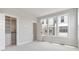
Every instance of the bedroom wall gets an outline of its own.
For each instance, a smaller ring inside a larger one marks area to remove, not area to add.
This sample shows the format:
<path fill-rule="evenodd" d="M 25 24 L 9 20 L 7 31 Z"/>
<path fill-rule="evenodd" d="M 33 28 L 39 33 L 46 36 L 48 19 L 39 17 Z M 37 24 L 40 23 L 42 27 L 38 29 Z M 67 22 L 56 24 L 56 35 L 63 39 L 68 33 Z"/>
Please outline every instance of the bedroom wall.
<path fill-rule="evenodd" d="M 4 28 L 5 24 L 5 21 L 4 14 L 0 14 L 0 50 L 5 49 L 5 33 L 4 35 L 5 31 L 5 26 Z"/>
<path fill-rule="evenodd" d="M 79 7 L 78 9 L 78 48 L 79 46 Z"/>
<path fill-rule="evenodd" d="M 46 38 L 44 35 L 43 39 L 40 39 L 40 40 L 54 43 L 63 44 L 75 46 L 78 46 L 78 42 L 77 31 L 77 27 L 78 29 L 77 24 L 77 9 L 73 8 L 74 9 L 71 9 L 63 11 L 56 13 L 50 15 L 55 16 L 66 14 L 68 14 L 69 25 L 68 36 L 69 37 L 62 37 L 64 36 L 61 37 L 57 36 L 53 37 L 47 36 Z M 41 30 L 39 30 L 38 29 L 39 36 L 37 36 L 41 38 L 41 35 L 39 31 Z M 42 18 L 46 17 L 50 17 L 48 16 L 45 16 Z M 41 27 L 39 27 L 40 29 L 42 28 Z M 40 24 L 38 25 L 40 26 Z M 39 40 L 39 39 L 38 38 L 38 40 Z"/>
<path fill-rule="evenodd" d="M 33 23 L 32 25 L 33 21 L 34 20 L 36 19 L 27 13 L 28 14 L 25 13 L 21 13 L 24 12 L 20 10 L 19 12 L 19 9 L 15 8 L 14 9 L 10 8 L 12 9 L 8 8 L 1 8 L 0 11 L 1 14 L 14 16 L 15 17 L 17 18 L 17 45 L 20 45 L 28 43 L 33 41 Z M 0 41 L 0 47 L 3 47 L 1 46 L 5 47 L 5 42 Z M 2 38 L 6 38 L 4 37 L 6 36 L 2 37 Z M 5 39 L 2 40 L 5 41 Z M 2 36 L 1 34 L 0 37 Z M 4 26 L 5 26 L 5 25 L 4 24 Z"/>

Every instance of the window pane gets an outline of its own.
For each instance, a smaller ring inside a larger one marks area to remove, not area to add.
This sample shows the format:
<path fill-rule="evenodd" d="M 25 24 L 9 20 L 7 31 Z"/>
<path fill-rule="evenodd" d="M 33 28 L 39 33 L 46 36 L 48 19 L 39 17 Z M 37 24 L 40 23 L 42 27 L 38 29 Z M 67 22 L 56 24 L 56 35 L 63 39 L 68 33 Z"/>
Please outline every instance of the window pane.
<path fill-rule="evenodd" d="M 64 23 L 64 16 L 61 16 L 61 23 Z"/>
<path fill-rule="evenodd" d="M 55 35 L 55 27 L 49 27 L 49 35 Z"/>
<path fill-rule="evenodd" d="M 49 31 L 49 35 L 55 35 L 56 28 L 55 30 L 56 24 L 56 20 L 53 16 L 52 18 L 49 18 L 48 21 L 48 25 Z"/>
<path fill-rule="evenodd" d="M 68 31 L 68 26 L 62 26 L 60 27 L 59 28 L 59 32 L 63 33 L 67 33 Z"/>
<path fill-rule="evenodd" d="M 42 35 L 47 35 L 48 32 L 46 31 L 48 31 L 47 26 L 47 19 L 43 19 L 41 20 L 42 30 Z"/>
<path fill-rule="evenodd" d="M 54 20 L 55 19 L 52 18 L 48 19 L 48 24 L 49 26 L 53 26 L 54 22 Z"/>

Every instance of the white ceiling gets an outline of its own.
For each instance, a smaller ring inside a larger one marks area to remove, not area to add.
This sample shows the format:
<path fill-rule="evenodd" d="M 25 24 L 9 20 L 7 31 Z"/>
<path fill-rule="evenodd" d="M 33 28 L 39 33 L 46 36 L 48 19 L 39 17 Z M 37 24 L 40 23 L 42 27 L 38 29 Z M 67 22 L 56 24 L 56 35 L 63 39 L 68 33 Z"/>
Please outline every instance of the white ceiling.
<path fill-rule="evenodd" d="M 70 9 L 68 8 L 0 8 L 0 10 L 3 10 L 1 11 L 5 13 L 9 12 L 7 13 L 12 13 L 24 15 L 30 15 L 34 17 L 38 17 L 46 15 L 53 13 L 54 13 L 65 10 Z"/>
<path fill-rule="evenodd" d="M 46 15 L 53 13 L 54 13 L 65 10 L 70 9 L 68 8 L 25 8 L 20 10 L 26 11 L 25 12 L 30 14 L 35 17 L 38 17 Z"/>

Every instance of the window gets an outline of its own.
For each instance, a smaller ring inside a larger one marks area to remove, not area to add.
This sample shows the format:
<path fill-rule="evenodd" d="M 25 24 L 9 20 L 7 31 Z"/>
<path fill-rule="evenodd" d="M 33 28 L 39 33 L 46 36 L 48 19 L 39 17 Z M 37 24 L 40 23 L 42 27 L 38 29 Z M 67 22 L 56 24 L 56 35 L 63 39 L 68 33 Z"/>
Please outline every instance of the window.
<path fill-rule="evenodd" d="M 48 20 L 46 18 L 46 24 L 48 24 Z"/>
<path fill-rule="evenodd" d="M 68 15 L 61 15 L 52 17 L 49 18 L 45 18 L 41 20 L 42 29 L 42 33 L 41 31 L 42 35 L 46 36 L 50 35 L 48 36 L 62 36 L 60 37 L 66 36 L 67 38 L 68 32 Z"/>
<path fill-rule="evenodd" d="M 41 22 L 42 29 L 41 34 L 44 36 L 46 36 L 48 32 L 47 28 L 47 24 L 48 20 L 46 19 L 42 19 Z"/>
<path fill-rule="evenodd" d="M 49 27 L 49 35 L 55 35 L 55 27 Z"/>
<path fill-rule="evenodd" d="M 67 33 L 68 31 L 68 26 L 62 26 L 60 27 L 59 28 L 59 32 L 63 33 Z"/>
<path fill-rule="evenodd" d="M 64 23 L 64 16 L 61 16 L 61 23 Z"/>
<path fill-rule="evenodd" d="M 54 24 L 54 19 L 53 18 L 49 18 L 48 20 L 48 24 L 49 26 L 53 26 Z"/>
<path fill-rule="evenodd" d="M 42 24 L 44 24 L 44 21 L 42 21 Z"/>
<path fill-rule="evenodd" d="M 55 36 L 56 32 L 56 28 L 55 30 L 56 26 L 56 20 L 58 20 L 54 18 L 56 17 L 52 17 L 48 19 L 48 25 L 49 35 L 51 35 Z"/>

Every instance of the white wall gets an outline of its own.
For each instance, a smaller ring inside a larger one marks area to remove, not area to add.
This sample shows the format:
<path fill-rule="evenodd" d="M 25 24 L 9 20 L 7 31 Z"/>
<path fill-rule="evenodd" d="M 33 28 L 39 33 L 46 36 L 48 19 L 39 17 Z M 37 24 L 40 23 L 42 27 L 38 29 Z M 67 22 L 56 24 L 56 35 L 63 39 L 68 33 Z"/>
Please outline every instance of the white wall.
<path fill-rule="evenodd" d="M 79 7 L 78 9 L 78 48 L 79 46 Z"/>
<path fill-rule="evenodd" d="M 64 11 L 54 14 L 56 13 L 52 14 L 52 16 L 56 16 L 66 14 L 68 14 L 69 18 L 68 16 L 69 24 L 68 37 L 57 37 L 59 36 L 55 37 L 44 37 L 44 41 L 47 41 L 55 43 L 64 44 L 75 46 L 78 46 L 78 42 L 77 33 L 77 9 L 71 9 Z M 40 37 L 40 33 L 39 36 Z M 45 15 L 45 17 L 46 17 L 46 16 Z M 39 40 L 39 39 L 38 38 L 38 40 Z M 40 40 L 41 40 L 42 39 L 40 39 Z"/>
<path fill-rule="evenodd" d="M 33 20 L 26 17 L 25 18 L 23 17 L 19 17 L 17 21 L 20 23 L 16 25 L 18 25 L 17 30 L 18 34 L 17 32 L 18 37 L 17 40 L 18 38 L 17 43 L 19 45 L 27 43 L 32 42 L 33 38 L 33 29 L 32 25 L 33 27 L 32 21 Z"/>
<path fill-rule="evenodd" d="M 6 15 L 11 15 L 17 18 L 17 45 L 19 45 L 31 42 L 33 41 L 33 27 L 32 29 L 33 23 L 32 25 L 33 20 L 37 19 L 35 18 L 30 15 L 26 13 L 25 13 L 19 9 L 13 8 L 15 9 L 6 8 L 2 8 L 4 9 L 0 9 L 0 13 L 2 13 Z M 0 47 L 2 47 L 2 46 L 5 47 L 4 44 L 5 46 L 5 42 L 2 42 L 0 39 Z M 2 36 L 1 34 L 0 37 Z M 4 38 L 6 37 L 1 37 Z M 20 10 L 20 11 L 19 12 L 19 10 Z M 1 49 L 2 48 L 0 48 L 0 49 Z"/>
<path fill-rule="evenodd" d="M 5 24 L 5 21 L 4 14 L 0 14 L 0 50 L 5 49 L 5 33 L 4 35 L 5 31 L 5 26 L 4 28 Z"/>

